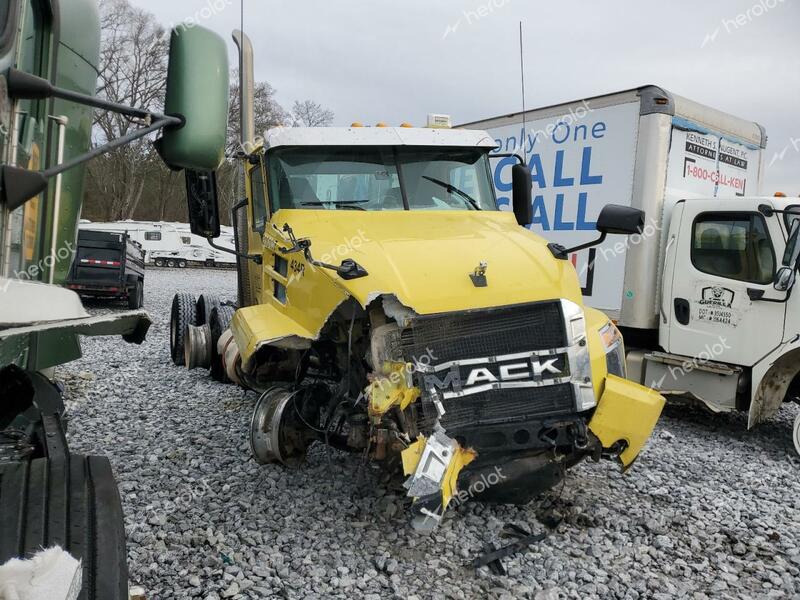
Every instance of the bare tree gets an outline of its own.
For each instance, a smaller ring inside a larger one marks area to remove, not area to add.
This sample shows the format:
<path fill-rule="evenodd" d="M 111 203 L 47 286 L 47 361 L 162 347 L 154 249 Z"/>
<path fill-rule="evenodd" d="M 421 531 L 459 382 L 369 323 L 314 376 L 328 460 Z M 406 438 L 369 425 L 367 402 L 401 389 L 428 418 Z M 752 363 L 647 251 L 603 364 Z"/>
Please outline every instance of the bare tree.
<path fill-rule="evenodd" d="M 295 101 L 292 110 L 292 115 L 295 126 L 316 127 L 330 126 L 333 122 L 334 118 L 334 113 L 313 100 L 308 99 L 303 101 Z"/>
<path fill-rule="evenodd" d="M 100 69 L 98 81 L 98 96 L 119 103 L 158 110 L 163 107 L 167 70 L 168 36 L 152 14 L 131 5 L 128 0 L 101 0 L 100 5 L 102 35 Z M 151 136 L 124 146 L 89 164 L 89 184 L 106 208 L 105 215 L 110 219 L 131 218 L 136 210 L 148 183 L 143 166 L 156 160 Z M 94 142 L 100 144 L 126 134 L 140 126 L 135 119 L 116 113 L 97 110 L 94 119 Z"/>
<path fill-rule="evenodd" d="M 267 82 L 254 82 L 254 110 L 255 132 L 256 136 L 262 136 L 269 129 L 277 126 L 290 124 L 292 117 L 275 99 L 276 90 Z M 240 107 L 238 71 L 234 69 L 231 76 L 230 93 L 230 102 L 227 141 L 227 155 L 233 155 L 240 150 Z"/>

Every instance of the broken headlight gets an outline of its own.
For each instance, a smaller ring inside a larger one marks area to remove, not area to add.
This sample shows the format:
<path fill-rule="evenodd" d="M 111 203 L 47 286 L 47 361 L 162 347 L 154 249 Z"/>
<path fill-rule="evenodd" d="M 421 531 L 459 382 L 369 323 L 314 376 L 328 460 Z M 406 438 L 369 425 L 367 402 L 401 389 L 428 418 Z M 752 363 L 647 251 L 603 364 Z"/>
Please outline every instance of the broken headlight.
<path fill-rule="evenodd" d="M 613 322 L 609 321 L 599 332 L 606 354 L 606 363 L 608 373 L 624 378 L 626 377 L 625 349 L 622 334 Z"/>

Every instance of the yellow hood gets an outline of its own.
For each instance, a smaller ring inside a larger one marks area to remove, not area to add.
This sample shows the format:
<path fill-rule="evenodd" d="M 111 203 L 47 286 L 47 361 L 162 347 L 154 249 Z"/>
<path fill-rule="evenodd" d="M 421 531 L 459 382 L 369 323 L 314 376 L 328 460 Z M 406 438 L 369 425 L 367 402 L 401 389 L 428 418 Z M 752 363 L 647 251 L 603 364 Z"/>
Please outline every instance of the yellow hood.
<path fill-rule="evenodd" d="M 271 219 L 279 227 L 288 222 L 297 238 L 310 238 L 313 259 L 339 265 L 344 258 L 354 259 L 370 273 L 367 277 L 346 281 L 331 271 L 326 271 L 335 283 L 365 306 L 380 294 L 394 294 L 404 304 L 423 314 L 507 305 L 564 297 L 581 304 L 581 295 L 577 276 L 570 262 L 553 258 L 543 239 L 518 225 L 512 213 L 488 211 L 417 211 L 291 210 L 283 209 Z M 481 262 L 487 263 L 487 287 L 476 287 L 469 276 Z"/>

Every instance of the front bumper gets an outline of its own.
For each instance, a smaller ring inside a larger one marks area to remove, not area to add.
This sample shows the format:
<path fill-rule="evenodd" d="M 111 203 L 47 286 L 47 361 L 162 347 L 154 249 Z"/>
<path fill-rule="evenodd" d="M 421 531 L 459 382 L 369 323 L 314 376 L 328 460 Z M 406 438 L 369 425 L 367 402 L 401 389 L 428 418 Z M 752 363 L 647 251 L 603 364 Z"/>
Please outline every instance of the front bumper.
<path fill-rule="evenodd" d="M 588 425 L 589 429 L 600 441 L 606 450 L 625 448 L 617 455 L 624 469 L 628 469 L 638 456 L 652 432 L 659 418 L 666 401 L 658 392 L 613 375 L 608 375 L 605 382 L 605 388 L 594 414 Z"/>

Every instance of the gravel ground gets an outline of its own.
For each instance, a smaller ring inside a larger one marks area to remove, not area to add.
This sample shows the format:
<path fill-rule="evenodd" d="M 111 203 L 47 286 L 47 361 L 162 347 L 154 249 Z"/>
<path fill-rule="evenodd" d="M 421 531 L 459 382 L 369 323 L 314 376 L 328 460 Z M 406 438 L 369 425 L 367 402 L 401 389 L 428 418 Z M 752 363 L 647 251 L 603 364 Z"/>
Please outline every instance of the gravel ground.
<path fill-rule="evenodd" d="M 177 289 L 234 296 L 235 274 L 231 271 L 149 270 L 145 306 L 155 321 L 146 342 L 138 348 L 111 337 L 84 340 L 84 357 L 56 373 L 67 384 L 70 414 L 69 442 L 74 451 L 109 454 L 121 489 L 125 513 L 131 582 L 145 587 L 150 598 L 366 597 L 371 598 L 538 598 L 800 597 L 800 463 L 790 440 L 796 407 L 785 408 L 774 420 L 749 433 L 743 415 L 713 416 L 679 407 L 667 409 L 647 449 L 626 476 L 609 463 L 586 463 L 571 471 L 565 485 L 542 500 L 565 518 L 554 534 L 506 562 L 509 575 L 502 577 L 464 566 L 488 541 L 497 541 L 501 527 L 509 521 L 539 532 L 541 504 L 513 507 L 467 503 L 449 512 L 440 528 L 430 537 L 422 537 L 409 528 L 403 493 L 368 469 L 357 481 L 359 458 L 315 448 L 300 471 L 258 465 L 250 459 L 246 433 L 256 394 L 213 382 L 205 372 L 173 367 L 168 358 L 168 307 Z"/>

